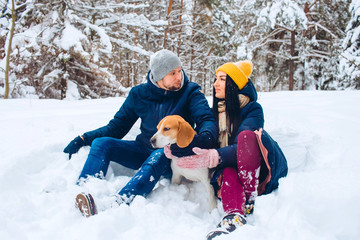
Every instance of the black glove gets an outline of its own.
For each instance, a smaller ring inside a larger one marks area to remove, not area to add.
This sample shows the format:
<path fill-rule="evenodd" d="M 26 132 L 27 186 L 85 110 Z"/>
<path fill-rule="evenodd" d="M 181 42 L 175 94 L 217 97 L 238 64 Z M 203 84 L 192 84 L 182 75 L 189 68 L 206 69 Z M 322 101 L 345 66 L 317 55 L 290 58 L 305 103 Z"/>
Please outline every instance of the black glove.
<path fill-rule="evenodd" d="M 85 144 L 84 140 L 79 136 L 78 136 L 67 145 L 67 147 L 62 151 L 65 153 L 69 153 L 69 161 L 71 158 L 72 154 L 77 153 L 81 147 L 83 147 Z"/>
<path fill-rule="evenodd" d="M 210 144 L 204 144 L 208 142 L 210 142 L 203 139 L 207 136 L 201 135 L 195 135 L 193 140 L 188 146 L 184 148 L 180 148 L 177 144 L 174 144 L 170 145 L 170 149 L 172 154 L 177 157 L 182 157 L 192 155 L 196 154 L 191 150 L 195 147 L 203 148 L 207 149 L 212 146 L 206 146 Z"/>

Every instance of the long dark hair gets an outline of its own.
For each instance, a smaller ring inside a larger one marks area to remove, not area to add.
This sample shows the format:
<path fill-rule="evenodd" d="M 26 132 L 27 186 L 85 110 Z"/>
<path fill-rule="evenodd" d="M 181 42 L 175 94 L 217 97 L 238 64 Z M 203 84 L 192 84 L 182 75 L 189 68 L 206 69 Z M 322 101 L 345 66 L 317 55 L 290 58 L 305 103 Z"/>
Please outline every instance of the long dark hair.
<path fill-rule="evenodd" d="M 238 87 L 229 75 L 226 75 L 225 92 L 225 105 L 227 117 L 229 117 L 230 126 L 234 126 L 230 129 L 229 143 L 232 143 L 234 141 L 237 134 L 238 129 L 240 125 L 240 116 L 241 112 L 240 105 L 240 101 L 238 96 L 239 92 L 239 88 Z M 213 112 L 216 120 L 218 123 L 218 114 L 219 116 L 218 107 L 218 102 L 223 100 L 224 99 L 220 99 L 215 96 L 215 89 L 213 86 Z"/>

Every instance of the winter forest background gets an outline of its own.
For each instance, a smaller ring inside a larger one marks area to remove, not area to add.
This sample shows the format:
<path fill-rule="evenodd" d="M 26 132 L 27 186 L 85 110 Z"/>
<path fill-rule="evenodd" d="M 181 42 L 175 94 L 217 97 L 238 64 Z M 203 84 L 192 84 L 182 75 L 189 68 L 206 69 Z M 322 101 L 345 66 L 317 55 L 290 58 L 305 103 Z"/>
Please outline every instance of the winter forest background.
<path fill-rule="evenodd" d="M 211 95 L 215 69 L 224 62 L 251 59 L 254 64 L 252 79 L 259 91 L 290 90 L 314 90 L 360 89 L 360 0 L 228 0 L 224 1 L 212 0 L 185 0 L 173 1 L 155 0 L 149 1 L 121 0 L 0 0 L 0 96 L 12 98 L 30 97 L 64 99 L 69 97 L 78 99 L 117 96 L 126 96 L 129 88 L 145 81 L 149 66 L 149 57 L 153 52 L 165 48 L 176 52 L 180 57 L 189 79 L 200 84 L 206 95 Z"/>

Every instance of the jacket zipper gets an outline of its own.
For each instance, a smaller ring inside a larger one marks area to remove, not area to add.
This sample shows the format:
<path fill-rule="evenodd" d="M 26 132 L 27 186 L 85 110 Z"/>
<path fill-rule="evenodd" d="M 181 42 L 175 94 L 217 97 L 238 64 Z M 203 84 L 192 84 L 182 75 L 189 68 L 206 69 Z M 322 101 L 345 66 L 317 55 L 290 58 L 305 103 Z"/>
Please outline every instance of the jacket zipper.
<path fill-rule="evenodd" d="M 159 105 L 159 116 L 158 114 L 159 118 L 159 122 L 164 116 L 163 109 L 163 105 L 161 102 Z M 166 90 L 165 89 L 164 95 L 167 95 L 168 91 Z"/>

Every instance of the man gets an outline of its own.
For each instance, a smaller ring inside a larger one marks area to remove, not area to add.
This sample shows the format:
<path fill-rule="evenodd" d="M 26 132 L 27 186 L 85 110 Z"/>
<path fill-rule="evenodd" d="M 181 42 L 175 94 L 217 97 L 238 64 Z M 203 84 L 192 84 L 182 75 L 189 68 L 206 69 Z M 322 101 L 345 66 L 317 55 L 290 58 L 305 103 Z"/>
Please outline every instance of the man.
<path fill-rule="evenodd" d="M 64 153 L 69 153 L 69 158 L 83 146 L 91 145 L 90 152 L 78 180 L 91 176 L 105 176 L 110 162 L 114 161 L 126 167 L 139 170 L 131 180 L 120 191 L 117 197 L 117 204 L 125 203 L 130 204 L 134 197 L 138 195 L 145 196 L 150 193 L 161 176 L 171 177 L 170 161 L 165 157 L 163 149 L 153 149 L 149 141 L 152 135 L 157 131 L 156 126 L 162 118 L 168 115 L 180 115 L 193 126 L 195 125 L 197 134 L 191 144 L 187 147 L 182 149 L 175 145 L 171 147 L 175 156 L 182 156 L 192 154 L 191 149 L 196 146 L 203 148 L 215 148 L 217 141 L 218 129 L 211 110 L 205 97 L 200 91 L 200 86 L 193 82 L 189 81 L 182 68 L 180 60 L 175 54 L 167 50 L 160 50 L 153 55 L 150 60 L 150 70 L 147 75 L 147 83 L 133 87 L 120 109 L 106 126 L 83 134 L 77 137 L 64 149 Z M 78 207 L 86 217 L 96 214 L 96 207 L 91 195 L 82 193 L 77 196 L 76 201 Z M 138 118 L 141 118 L 140 133 L 134 141 L 121 140 L 129 131 Z"/>

